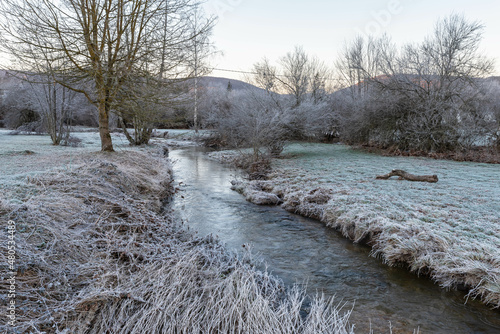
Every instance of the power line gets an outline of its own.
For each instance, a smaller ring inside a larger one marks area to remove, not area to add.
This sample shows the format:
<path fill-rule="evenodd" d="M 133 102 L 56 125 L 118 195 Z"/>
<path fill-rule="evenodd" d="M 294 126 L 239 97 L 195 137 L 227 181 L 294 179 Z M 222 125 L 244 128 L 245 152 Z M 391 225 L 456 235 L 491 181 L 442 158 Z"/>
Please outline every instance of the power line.
<path fill-rule="evenodd" d="M 226 69 L 214 68 L 210 68 L 208 69 L 214 70 L 226 72 L 236 73 L 249 74 L 255 75 L 259 73 L 255 72 L 253 72 L 237 70 Z"/>
<path fill-rule="evenodd" d="M 225 72 L 236 73 L 247 74 L 256 75 L 260 73 L 247 71 L 228 69 L 224 69 L 212 67 L 208 69 L 215 70 Z M 323 79 L 329 81 L 341 81 L 338 79 L 331 78 L 327 77 L 323 77 L 320 79 Z M 291 76 L 277 74 L 274 76 L 281 77 L 285 77 L 283 78 L 291 77 Z"/>

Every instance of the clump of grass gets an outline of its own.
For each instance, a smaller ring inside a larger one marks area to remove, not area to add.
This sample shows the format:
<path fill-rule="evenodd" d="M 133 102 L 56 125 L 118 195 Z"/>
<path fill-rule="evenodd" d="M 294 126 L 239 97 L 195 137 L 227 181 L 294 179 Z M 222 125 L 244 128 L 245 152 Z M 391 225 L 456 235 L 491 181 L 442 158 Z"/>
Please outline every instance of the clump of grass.
<path fill-rule="evenodd" d="M 258 181 L 256 180 L 248 182 L 249 183 L 236 180 L 233 179 L 231 189 L 236 191 L 245 196 L 246 200 L 259 205 L 276 205 L 281 203 L 282 199 L 277 195 L 269 191 L 266 187 L 266 181 Z"/>
<path fill-rule="evenodd" d="M 230 254 L 212 237 L 196 238 L 180 228 L 167 212 L 162 212 L 162 198 L 168 197 L 173 190 L 170 166 L 165 159 L 138 152 L 121 152 L 110 155 L 104 153 L 84 154 L 68 168 L 32 175 L 25 180 L 33 190 L 18 203 L 0 197 L 0 217 L 2 221 L 12 220 L 16 222 L 17 261 L 17 332 L 48 333 L 316 333 L 353 333 L 353 328 L 348 324 L 349 310 L 343 312 L 330 300 L 314 298 L 308 303 L 303 291 L 298 288 L 287 289 L 276 277 L 255 269 L 250 259 Z M 0 263 L 6 263 L 7 243 L 2 241 L 0 247 Z M 4 322 L 0 327 L 1 331 L 8 330 Z M 6 282 L 2 281 L 0 288 L 5 289 Z"/>
<path fill-rule="evenodd" d="M 114 294 L 105 289 L 96 295 L 94 286 L 90 289 L 95 294 L 83 293 L 87 298 L 80 301 L 78 307 L 94 312 L 91 333 L 101 333 L 105 328 L 115 333 L 283 333 L 318 333 L 312 328 L 322 328 L 324 333 L 348 333 L 352 330 L 346 325 L 349 313 L 340 314 L 335 306 L 323 300 L 316 300 L 311 307 L 307 319 L 301 316 L 305 297 L 302 291 L 297 288 L 286 291 L 279 280 L 265 273 L 254 270 L 251 265 L 227 255 L 226 251 L 214 245 L 212 240 L 200 239 L 194 248 L 186 252 L 178 252 L 168 259 L 151 262 L 140 271 L 127 276 L 126 285 L 129 289 Z M 77 323 L 87 323 L 88 314 L 81 313 Z M 110 296 L 102 301 L 102 295 Z M 96 306 L 96 298 L 100 298 Z"/>

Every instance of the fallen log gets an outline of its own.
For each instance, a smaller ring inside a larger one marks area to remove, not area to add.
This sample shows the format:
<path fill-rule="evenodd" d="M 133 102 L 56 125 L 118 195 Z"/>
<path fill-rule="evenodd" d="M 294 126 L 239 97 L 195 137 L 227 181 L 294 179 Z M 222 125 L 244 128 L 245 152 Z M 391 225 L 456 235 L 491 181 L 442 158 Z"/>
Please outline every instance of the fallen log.
<path fill-rule="evenodd" d="M 404 179 L 410 181 L 424 182 L 428 182 L 433 183 L 438 182 L 438 178 L 437 175 L 414 175 L 406 172 L 402 170 L 398 170 L 397 169 L 393 170 L 389 173 L 384 175 L 380 175 L 375 178 L 378 179 L 382 179 L 386 180 L 393 176 L 399 176 L 400 180 Z"/>

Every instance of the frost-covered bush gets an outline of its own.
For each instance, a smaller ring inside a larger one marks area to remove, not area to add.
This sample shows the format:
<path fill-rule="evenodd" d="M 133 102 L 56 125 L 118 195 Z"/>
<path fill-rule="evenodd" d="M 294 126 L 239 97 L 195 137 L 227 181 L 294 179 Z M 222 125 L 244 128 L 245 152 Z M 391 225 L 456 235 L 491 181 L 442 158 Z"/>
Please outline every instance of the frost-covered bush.
<path fill-rule="evenodd" d="M 223 141 L 233 148 L 252 148 L 254 161 L 258 161 L 268 148 L 275 151 L 279 151 L 287 137 L 287 125 L 290 124 L 292 115 L 283 108 L 278 101 L 280 97 L 274 94 L 269 94 L 263 91 L 227 91 L 220 94 L 215 103 L 204 118 L 207 125 L 212 127 L 223 137 Z"/>
<path fill-rule="evenodd" d="M 280 156 L 286 141 L 310 138 L 316 139 L 332 133 L 333 115 L 328 98 L 330 72 L 326 65 L 314 57 L 310 57 L 300 46 L 279 59 L 277 66 L 272 65 L 266 58 L 254 65 L 254 75 L 249 79 L 257 88 L 236 92 L 229 89 L 212 93 L 209 104 L 205 106 L 207 117 L 205 117 L 206 125 L 214 127 L 230 146 L 234 148 L 252 148 L 255 161 L 265 152 L 272 156 Z"/>
<path fill-rule="evenodd" d="M 266 187 L 265 181 L 260 181 L 254 180 L 249 182 L 245 182 L 233 180 L 232 183 L 231 189 L 236 191 L 243 195 L 249 201 L 258 205 L 276 205 L 281 203 L 282 199 L 278 196 L 270 191 L 270 189 Z"/>
<path fill-rule="evenodd" d="M 258 161 L 264 155 L 279 156 L 286 142 L 292 140 L 313 138 L 318 139 L 329 131 L 332 115 L 329 104 L 323 100 L 315 103 L 311 100 L 306 100 L 299 105 L 293 105 L 294 100 L 290 97 L 260 90 L 248 90 L 246 91 L 220 91 L 205 110 L 204 118 L 206 127 L 213 127 L 219 134 L 219 141 L 233 148 L 251 148 L 253 152 L 253 160 Z"/>

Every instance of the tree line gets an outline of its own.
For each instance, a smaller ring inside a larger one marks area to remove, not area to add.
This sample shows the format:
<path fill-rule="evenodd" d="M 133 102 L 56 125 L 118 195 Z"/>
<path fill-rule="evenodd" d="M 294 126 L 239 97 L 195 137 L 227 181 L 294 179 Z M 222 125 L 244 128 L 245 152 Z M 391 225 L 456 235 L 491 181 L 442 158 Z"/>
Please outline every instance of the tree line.
<path fill-rule="evenodd" d="M 474 146 L 490 144 L 498 145 L 499 117 L 495 89 L 498 93 L 498 81 L 493 88 L 484 78 L 493 72 L 493 61 L 482 56 L 479 49 L 483 26 L 477 22 L 469 22 L 461 15 L 453 15 L 437 23 L 433 32 L 423 43 L 406 45 L 398 49 L 388 37 L 363 39 L 358 38 L 345 48 L 338 66 L 343 79 L 350 84 L 344 104 L 349 124 L 343 128 L 345 139 L 350 142 L 371 144 L 384 147 L 394 146 L 402 150 L 416 150 L 441 152 L 462 149 L 469 149 Z M 350 111 L 356 109 L 355 113 Z"/>
<path fill-rule="evenodd" d="M 68 120 L 98 123 L 103 151 L 111 151 L 110 120 L 120 126 L 132 144 L 147 143 L 155 126 L 175 118 L 186 121 L 195 128 L 202 127 L 216 130 L 220 142 L 232 147 L 250 147 L 255 160 L 266 154 L 278 155 L 288 140 L 335 140 L 347 143 L 408 151 L 442 152 L 471 149 L 476 146 L 500 147 L 500 82 L 487 77 L 494 69 L 493 61 L 483 56 L 479 49 L 484 26 L 455 14 L 437 22 L 432 33 L 421 43 L 396 46 L 389 37 L 358 37 L 344 46 L 332 68 L 298 46 L 274 62 L 264 58 L 255 64 L 247 80 L 260 89 L 234 91 L 230 85 L 221 89 L 199 87 L 198 77 L 208 73 L 207 57 L 214 52 L 210 37 L 216 18 L 204 16 L 195 0 L 65 0 L 60 3 L 46 0 L 6 0 L 1 2 L 0 46 L 17 60 L 16 75 L 25 82 L 18 91 L 4 100 L 4 124 L 13 127 L 33 119 L 45 127 L 56 145 L 67 136 Z M 96 120 L 92 120 L 92 106 L 97 109 Z"/>
<path fill-rule="evenodd" d="M 494 69 L 493 61 L 483 56 L 479 50 L 483 27 L 480 23 L 469 21 L 461 15 L 454 14 L 438 22 L 432 34 L 421 43 L 396 46 L 389 37 L 358 37 L 344 46 L 332 70 L 299 47 L 279 59 L 275 65 L 265 58 L 254 65 L 251 81 L 262 90 L 250 92 L 215 92 L 208 98 L 204 118 L 207 126 L 217 128 L 222 141 L 233 147 L 252 147 L 255 160 L 261 154 L 278 153 L 285 141 L 300 139 L 334 139 L 350 144 L 389 148 L 405 151 L 440 152 L 465 151 L 477 146 L 500 149 L 500 80 L 486 78 Z"/>

